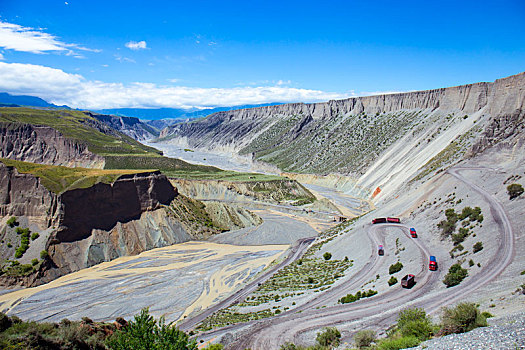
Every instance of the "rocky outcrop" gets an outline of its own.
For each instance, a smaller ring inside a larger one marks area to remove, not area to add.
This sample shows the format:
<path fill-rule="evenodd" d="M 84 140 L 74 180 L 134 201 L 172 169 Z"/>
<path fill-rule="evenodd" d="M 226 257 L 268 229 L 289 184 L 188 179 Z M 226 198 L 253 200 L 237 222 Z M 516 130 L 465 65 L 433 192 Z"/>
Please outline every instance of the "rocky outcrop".
<path fill-rule="evenodd" d="M 51 226 L 56 218 L 59 205 L 59 196 L 50 191 L 41 184 L 40 179 L 30 174 L 19 173 L 15 167 L 9 167 L 0 162 L 0 217 L 7 216 L 30 216 L 38 219 L 42 226 Z"/>
<path fill-rule="evenodd" d="M 85 189 L 77 189 L 65 192 L 60 196 L 60 200 L 62 209 L 59 218 L 60 227 L 55 237 L 61 242 L 68 242 L 77 241 L 88 237 L 94 229 L 108 231 L 114 227 L 118 222 L 123 223 L 139 219 L 143 212 L 155 210 L 162 205 L 168 205 L 176 197 L 176 192 L 166 177 L 158 172 L 129 175 L 123 175 L 112 184 L 99 183 Z"/>
<path fill-rule="evenodd" d="M 78 142 L 65 137 L 58 131 L 50 127 L 11 123 L 0 123 L 0 158 L 8 158 L 23 161 L 37 163 L 75 167 L 80 167 L 103 168 L 104 164 L 104 158 L 89 151 L 87 145 Z"/>
<path fill-rule="evenodd" d="M 139 141 L 147 140 L 159 136 L 159 132 L 155 129 L 145 123 L 141 122 L 138 118 L 121 116 L 98 114 L 89 113 L 89 115 L 102 122 L 108 125 L 112 128 L 121 132 Z"/>

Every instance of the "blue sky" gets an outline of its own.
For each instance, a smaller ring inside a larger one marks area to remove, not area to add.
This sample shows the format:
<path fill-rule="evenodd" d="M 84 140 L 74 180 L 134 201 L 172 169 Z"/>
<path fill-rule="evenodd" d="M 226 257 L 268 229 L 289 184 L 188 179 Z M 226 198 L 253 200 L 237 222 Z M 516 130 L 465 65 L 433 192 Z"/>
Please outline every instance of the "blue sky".
<path fill-rule="evenodd" d="M 55 103 L 84 108 L 143 107 L 197 107 L 272 102 L 310 102 L 383 92 L 422 90 L 492 80 L 525 71 L 525 1 L 325 1 L 321 2 L 297 1 L 110 1 L 0 0 L 0 90 L 18 94 L 35 95 Z"/>

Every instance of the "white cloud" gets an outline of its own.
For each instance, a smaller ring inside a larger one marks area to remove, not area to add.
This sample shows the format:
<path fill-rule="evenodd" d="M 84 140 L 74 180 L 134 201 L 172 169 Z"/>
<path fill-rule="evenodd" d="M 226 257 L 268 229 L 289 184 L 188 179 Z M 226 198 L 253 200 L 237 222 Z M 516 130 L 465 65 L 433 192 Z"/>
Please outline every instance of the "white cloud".
<path fill-rule="evenodd" d="M 206 88 L 175 86 L 166 86 L 149 83 L 138 82 L 127 84 L 86 80 L 82 75 L 67 73 L 61 70 L 39 65 L 0 62 L 0 91 L 6 91 L 11 93 L 38 96 L 58 105 L 66 104 L 76 108 L 97 109 L 126 107 L 145 108 L 163 107 L 186 108 L 194 107 L 201 108 L 216 106 L 229 106 L 247 104 L 255 104 L 273 102 L 313 102 L 352 97 L 354 93 L 333 93 L 316 90 L 293 88 L 282 86 L 249 86 L 230 88 Z"/>
<path fill-rule="evenodd" d="M 169 82 L 174 83 L 180 82 L 180 79 L 174 78 L 170 79 L 167 79 Z"/>
<path fill-rule="evenodd" d="M 132 50 L 137 50 L 146 49 L 147 47 L 147 45 L 146 41 L 140 41 L 136 42 L 134 41 L 130 41 L 125 44 L 125 46 L 128 48 Z"/>
<path fill-rule="evenodd" d="M 2 53 L 0 53 L 0 60 L 4 60 L 5 59 Z"/>
<path fill-rule="evenodd" d="M 0 47 L 11 50 L 40 54 L 48 52 L 63 52 L 78 58 L 82 58 L 82 56 L 76 53 L 73 49 L 96 52 L 100 52 L 100 50 L 91 49 L 73 44 L 65 43 L 57 39 L 55 36 L 36 29 L 15 24 L 0 21 Z"/>

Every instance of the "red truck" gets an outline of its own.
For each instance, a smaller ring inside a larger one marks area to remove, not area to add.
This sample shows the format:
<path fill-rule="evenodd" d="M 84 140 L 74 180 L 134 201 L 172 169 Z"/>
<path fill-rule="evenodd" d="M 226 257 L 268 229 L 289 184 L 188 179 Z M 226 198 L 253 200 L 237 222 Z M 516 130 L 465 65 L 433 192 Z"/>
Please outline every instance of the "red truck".
<path fill-rule="evenodd" d="M 384 249 L 382 245 L 379 245 L 378 250 L 378 255 L 383 256 L 384 254 Z"/>
<path fill-rule="evenodd" d="M 392 223 L 400 223 L 400 219 L 399 218 L 391 217 L 387 217 L 387 222 Z"/>
<path fill-rule="evenodd" d="M 434 271 L 435 271 L 439 268 L 438 267 L 437 261 L 435 256 L 430 256 L 429 266 L 429 270 Z"/>
<path fill-rule="evenodd" d="M 410 233 L 412 238 L 417 238 L 417 234 L 415 228 L 410 228 Z"/>
<path fill-rule="evenodd" d="M 415 276 L 412 274 L 408 274 L 401 279 L 401 286 L 404 288 L 412 288 L 415 284 Z"/>
<path fill-rule="evenodd" d="M 372 224 L 385 223 L 387 222 L 387 219 L 385 218 L 376 218 L 372 220 Z"/>

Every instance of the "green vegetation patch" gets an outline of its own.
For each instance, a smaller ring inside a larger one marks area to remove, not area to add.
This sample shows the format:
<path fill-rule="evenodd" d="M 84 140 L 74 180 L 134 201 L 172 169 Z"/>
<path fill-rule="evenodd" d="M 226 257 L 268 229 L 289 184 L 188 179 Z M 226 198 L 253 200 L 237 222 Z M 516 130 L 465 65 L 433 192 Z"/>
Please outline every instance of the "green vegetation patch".
<path fill-rule="evenodd" d="M 363 292 L 359 291 L 354 295 L 352 294 L 347 294 L 347 295 L 341 298 L 340 298 L 338 302 L 343 304 L 347 303 L 351 303 L 359 300 L 363 298 L 367 298 L 375 295 L 379 292 L 371 289 Z"/>
<path fill-rule="evenodd" d="M 462 280 L 468 276 L 468 270 L 461 267 L 461 264 L 457 263 L 453 265 L 450 268 L 443 281 L 444 284 L 448 287 L 456 286 L 462 282 Z"/>
<path fill-rule="evenodd" d="M 121 176 L 127 174 L 133 174 L 146 172 L 139 170 L 109 170 L 81 168 L 80 167 L 74 168 L 32 163 L 0 158 L 0 161 L 7 166 L 15 167 L 19 173 L 31 174 L 39 178 L 42 184 L 50 191 L 57 194 L 70 190 L 82 188 L 88 188 L 98 183 L 104 183 L 109 184 L 114 182 Z"/>
<path fill-rule="evenodd" d="M 220 310 L 213 314 L 213 317 L 209 317 L 204 320 L 197 328 L 197 330 L 204 331 L 212 329 L 226 326 L 232 324 L 251 321 L 269 317 L 273 316 L 275 314 L 270 309 L 260 310 L 262 311 L 244 313 L 234 312 L 228 308 L 226 309 Z"/>
<path fill-rule="evenodd" d="M 191 164 L 179 159 L 159 156 L 105 156 L 106 161 L 105 165 L 105 169 L 158 169 L 167 176 L 173 178 L 201 180 L 214 180 L 237 181 L 241 182 L 250 181 L 261 181 L 282 180 L 287 178 L 279 176 L 254 173 L 244 173 L 232 171 L 227 171 L 211 166 Z"/>
<path fill-rule="evenodd" d="M 0 122 L 19 125 L 26 124 L 43 126 L 47 126 L 56 129 L 67 138 L 75 140 L 88 146 L 89 151 L 100 155 L 121 154 L 154 155 L 159 155 L 161 152 L 151 147 L 145 146 L 132 138 L 124 134 L 109 128 L 104 124 L 84 112 L 71 110 L 53 110 L 29 108 L 0 107 Z"/>

